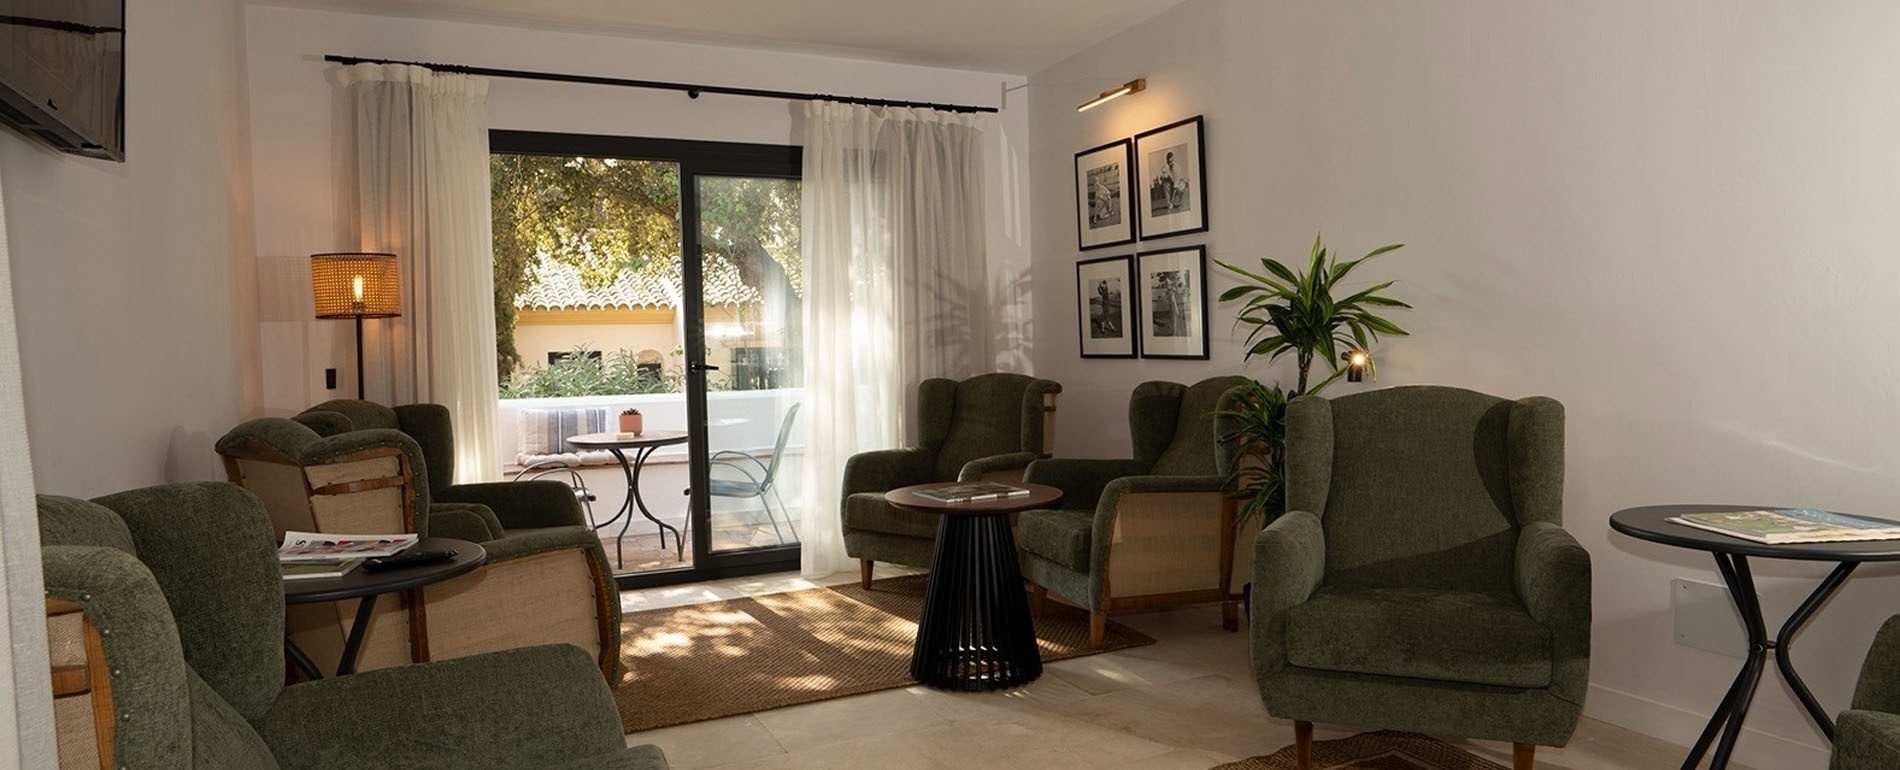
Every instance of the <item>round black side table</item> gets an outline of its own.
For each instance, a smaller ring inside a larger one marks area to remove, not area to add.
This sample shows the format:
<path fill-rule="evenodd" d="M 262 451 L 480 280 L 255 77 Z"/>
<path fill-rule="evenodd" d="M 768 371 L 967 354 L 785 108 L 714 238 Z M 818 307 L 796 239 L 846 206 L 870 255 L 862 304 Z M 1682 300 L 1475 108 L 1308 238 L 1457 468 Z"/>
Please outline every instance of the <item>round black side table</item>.
<path fill-rule="evenodd" d="M 942 689 L 965 691 L 986 691 L 1013 688 L 1035 680 L 1043 671 L 1008 514 L 1049 506 L 1061 500 L 1061 490 L 1045 485 L 1014 483 L 1031 491 L 1026 495 L 985 501 L 945 502 L 915 494 L 915 490 L 944 485 L 927 483 L 886 492 L 886 501 L 901 509 L 940 515 L 937 540 L 913 654 L 911 675 L 922 684 Z"/>
<path fill-rule="evenodd" d="M 456 554 L 449 560 L 372 572 L 361 565 L 342 577 L 283 581 L 286 604 L 316 603 L 361 598 L 347 637 L 334 675 L 343 676 L 354 672 L 363 637 L 372 616 L 377 597 L 383 594 L 419 588 L 456 577 L 472 571 L 486 561 L 486 551 L 478 544 L 460 539 L 430 537 L 419 540 L 409 551 L 429 551 L 452 550 Z M 306 654 L 294 644 L 286 632 L 285 643 L 286 652 L 302 674 L 314 680 L 322 677 L 319 670 Z"/>

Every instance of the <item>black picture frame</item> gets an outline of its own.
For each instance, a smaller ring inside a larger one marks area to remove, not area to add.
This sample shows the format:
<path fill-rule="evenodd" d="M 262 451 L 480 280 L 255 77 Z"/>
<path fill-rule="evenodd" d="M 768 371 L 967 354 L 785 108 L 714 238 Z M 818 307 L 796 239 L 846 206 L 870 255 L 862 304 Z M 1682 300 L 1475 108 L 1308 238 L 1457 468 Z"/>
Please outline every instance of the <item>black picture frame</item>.
<path fill-rule="evenodd" d="M 1131 359 L 1137 357 L 1138 317 L 1134 294 L 1134 273 L 1132 254 L 1079 261 L 1076 266 L 1079 355 L 1085 359 Z"/>
<path fill-rule="evenodd" d="M 1074 161 L 1076 193 L 1076 219 L 1079 250 L 1089 250 L 1133 243 L 1137 236 L 1130 200 L 1131 181 L 1134 175 L 1130 139 L 1121 139 L 1077 153 Z"/>
<path fill-rule="evenodd" d="M 1136 178 L 1134 209 L 1137 231 L 1144 240 L 1208 231 L 1205 143 L 1203 117 L 1198 115 L 1190 118 L 1137 134 L 1133 149 Z"/>
<path fill-rule="evenodd" d="M 1146 359 L 1209 359 L 1209 337 L 1206 250 L 1202 244 L 1142 253 L 1137 256 L 1136 286 L 1139 298 L 1138 312 L 1145 321 L 1140 324 L 1139 355 Z"/>

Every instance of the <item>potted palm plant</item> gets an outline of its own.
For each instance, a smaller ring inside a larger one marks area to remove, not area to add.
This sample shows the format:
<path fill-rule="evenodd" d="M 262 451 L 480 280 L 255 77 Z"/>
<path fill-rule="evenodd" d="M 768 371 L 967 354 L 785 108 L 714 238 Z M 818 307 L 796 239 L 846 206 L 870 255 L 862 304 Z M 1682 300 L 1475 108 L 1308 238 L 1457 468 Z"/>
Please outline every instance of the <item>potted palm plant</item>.
<path fill-rule="evenodd" d="M 1370 351 L 1381 336 L 1408 336 L 1408 332 L 1379 314 L 1388 309 L 1410 309 L 1410 305 L 1383 294 L 1394 282 L 1386 281 L 1341 297 L 1334 296 L 1342 282 L 1360 265 L 1374 257 L 1402 248 L 1402 243 L 1380 247 L 1357 259 L 1338 260 L 1317 235 L 1303 269 L 1296 270 L 1272 258 L 1263 258 L 1258 272 L 1216 260 L 1217 265 L 1241 278 L 1242 283 L 1222 293 L 1220 302 L 1242 301 L 1235 325 L 1250 327 L 1244 359 L 1263 358 L 1269 362 L 1291 354 L 1298 370 L 1296 386 L 1290 390 L 1253 381 L 1235 408 L 1224 413 L 1236 426 L 1221 440 L 1235 442 L 1253 461 L 1238 463 L 1229 483 L 1243 501 L 1240 513 L 1242 523 L 1263 512 L 1270 516 L 1284 510 L 1285 413 L 1287 402 L 1298 395 L 1315 394 L 1358 368 L 1369 374 L 1375 366 Z M 1327 374 L 1317 382 L 1311 382 L 1315 363 L 1323 364 Z"/>

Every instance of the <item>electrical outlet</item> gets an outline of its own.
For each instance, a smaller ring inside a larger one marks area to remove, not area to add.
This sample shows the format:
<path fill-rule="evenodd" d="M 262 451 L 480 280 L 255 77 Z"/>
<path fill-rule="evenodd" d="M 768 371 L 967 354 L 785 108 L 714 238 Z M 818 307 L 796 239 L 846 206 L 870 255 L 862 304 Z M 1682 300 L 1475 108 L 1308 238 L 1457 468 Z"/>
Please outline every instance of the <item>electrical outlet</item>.
<path fill-rule="evenodd" d="M 335 390 L 337 387 L 337 368 L 327 368 L 325 371 L 325 387 L 329 390 Z"/>

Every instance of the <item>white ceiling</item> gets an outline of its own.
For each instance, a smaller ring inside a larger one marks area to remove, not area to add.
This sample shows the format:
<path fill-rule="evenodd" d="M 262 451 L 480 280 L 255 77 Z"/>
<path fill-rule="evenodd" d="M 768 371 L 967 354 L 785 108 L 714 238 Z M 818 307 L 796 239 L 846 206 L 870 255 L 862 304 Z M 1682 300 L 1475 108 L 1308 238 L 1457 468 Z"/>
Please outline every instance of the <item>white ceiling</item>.
<path fill-rule="evenodd" d="M 609 33 L 638 37 L 819 53 L 929 66 L 1028 75 L 1178 4 L 1183 0 L 252 0 L 259 3 L 397 16 L 486 22 L 533 27 Z"/>

